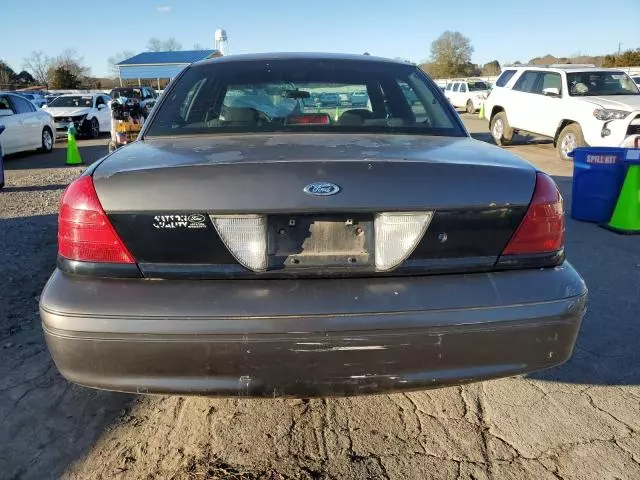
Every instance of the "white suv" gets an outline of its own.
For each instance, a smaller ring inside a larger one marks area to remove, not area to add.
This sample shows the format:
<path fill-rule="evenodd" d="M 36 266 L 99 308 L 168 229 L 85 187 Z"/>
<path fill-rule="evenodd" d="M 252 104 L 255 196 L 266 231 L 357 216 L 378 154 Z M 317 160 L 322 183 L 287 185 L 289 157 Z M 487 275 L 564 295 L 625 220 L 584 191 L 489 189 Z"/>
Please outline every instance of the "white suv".
<path fill-rule="evenodd" d="M 553 65 L 549 66 L 526 66 L 510 67 L 503 70 L 485 104 L 485 115 L 490 122 L 491 134 L 498 145 L 507 144 L 518 131 L 552 138 L 561 160 L 570 160 L 569 154 L 574 148 L 585 146 L 635 147 L 640 145 L 640 91 L 631 78 L 621 70 L 574 65 Z"/>
<path fill-rule="evenodd" d="M 480 79 L 462 79 L 460 80 L 454 80 L 446 85 L 444 92 L 445 96 L 455 108 L 463 108 L 469 113 L 473 113 L 480 109 L 482 104 L 490 93 L 490 87 L 488 83 Z"/>

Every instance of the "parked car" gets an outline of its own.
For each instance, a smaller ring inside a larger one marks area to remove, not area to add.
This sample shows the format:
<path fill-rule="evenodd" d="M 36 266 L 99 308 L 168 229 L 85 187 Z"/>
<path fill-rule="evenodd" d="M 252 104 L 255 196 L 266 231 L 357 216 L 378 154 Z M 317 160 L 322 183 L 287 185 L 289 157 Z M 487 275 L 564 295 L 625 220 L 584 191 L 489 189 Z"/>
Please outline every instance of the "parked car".
<path fill-rule="evenodd" d="M 340 95 L 337 93 L 324 92 L 319 95 L 319 101 L 322 107 L 335 107 L 340 105 Z"/>
<path fill-rule="evenodd" d="M 577 147 L 592 146 L 633 147 L 640 134 L 640 92 L 637 86 L 627 74 L 619 70 L 576 65 L 526 66 L 510 67 L 502 72 L 486 102 L 485 109 L 493 138 L 500 146 L 510 142 L 514 133 L 525 132 L 553 139 L 559 158 L 570 161 L 569 153 Z"/>
<path fill-rule="evenodd" d="M 487 98 L 491 88 L 488 82 L 478 79 L 464 79 L 450 82 L 445 88 L 445 95 L 454 107 L 459 108 L 464 108 L 467 113 L 474 113 L 479 110 L 482 104 Z"/>
<path fill-rule="evenodd" d="M 157 101 L 158 95 L 152 87 L 118 87 L 110 90 L 109 96 L 114 99 L 117 99 L 121 97 L 138 99 L 142 108 L 150 111 Z"/>
<path fill-rule="evenodd" d="M 30 101 L 37 107 L 41 108 L 46 102 L 45 98 L 42 94 L 35 92 L 12 92 Z"/>
<path fill-rule="evenodd" d="M 367 92 L 363 90 L 359 91 L 353 92 L 350 95 L 351 106 L 355 107 L 365 107 L 368 103 L 369 98 Z"/>
<path fill-rule="evenodd" d="M 0 124 L 6 128 L 2 136 L 2 147 L 4 155 L 25 151 L 39 149 L 44 152 L 49 152 L 53 149 L 55 128 L 53 118 L 45 111 L 36 107 L 33 103 L 18 94 L 0 92 Z"/>
<path fill-rule="evenodd" d="M 57 367 L 68 380 L 87 386 L 128 392 L 310 397 L 421 389 L 520 374 L 560 364 L 570 357 L 585 309 L 586 289 L 581 277 L 565 259 L 563 201 L 553 179 L 507 151 L 471 138 L 438 87 L 415 65 L 362 55 L 300 54 L 229 55 L 192 64 L 174 80 L 143 127 L 138 140 L 102 159 L 69 186 L 62 197 L 59 217 L 57 266 L 40 297 L 40 312 L 47 344 Z M 248 82 L 260 93 L 289 81 L 300 96 L 319 85 L 344 85 L 345 79 L 378 93 L 371 110 L 349 109 L 335 123 L 327 113 L 302 113 L 297 109 L 271 116 L 272 108 L 232 106 L 225 100 L 229 92 Z M 406 83 L 419 98 L 426 119 L 417 119 L 399 84 Z"/>
<path fill-rule="evenodd" d="M 73 125 L 78 134 L 90 138 L 97 138 L 102 132 L 110 132 L 111 126 L 111 114 L 108 106 L 111 99 L 109 96 L 101 94 L 68 94 L 61 95 L 45 106 L 44 110 L 51 114 L 54 118 L 55 122 L 55 127 L 57 135 L 66 135 L 68 128 Z"/>

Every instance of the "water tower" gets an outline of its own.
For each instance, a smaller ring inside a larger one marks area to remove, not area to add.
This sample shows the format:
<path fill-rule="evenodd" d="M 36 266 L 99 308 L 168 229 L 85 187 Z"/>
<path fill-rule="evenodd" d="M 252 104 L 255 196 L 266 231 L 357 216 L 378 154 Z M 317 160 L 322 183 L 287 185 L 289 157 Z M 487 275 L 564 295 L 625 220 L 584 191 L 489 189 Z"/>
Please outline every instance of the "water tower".
<path fill-rule="evenodd" d="M 215 43 L 215 48 L 223 55 L 229 55 L 229 50 L 228 39 L 226 31 L 223 29 L 216 30 L 214 35 Z"/>

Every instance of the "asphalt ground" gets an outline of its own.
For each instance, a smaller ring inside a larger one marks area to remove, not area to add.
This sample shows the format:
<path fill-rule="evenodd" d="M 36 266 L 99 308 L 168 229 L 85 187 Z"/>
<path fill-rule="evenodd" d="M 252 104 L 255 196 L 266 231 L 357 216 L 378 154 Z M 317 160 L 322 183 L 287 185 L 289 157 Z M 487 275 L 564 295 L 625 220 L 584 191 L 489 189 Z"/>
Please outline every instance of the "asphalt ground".
<path fill-rule="evenodd" d="M 617 235 L 591 224 L 567 220 L 567 256 L 584 277 L 590 290 L 589 306 L 572 359 L 560 367 L 531 375 L 414 393 L 303 401 L 164 396 L 139 396 L 93 390 L 69 384 L 56 371 L 43 340 L 37 309 L 39 295 L 56 262 L 56 213 L 61 192 L 85 167 L 64 167 L 65 145 L 63 140 L 51 154 L 16 155 L 6 160 L 7 186 L 0 193 L 0 439 L 0 477 L 9 479 L 78 478 L 86 479 L 217 478 L 275 479 L 376 478 L 405 479 L 640 479 L 640 237 Z M 509 149 L 555 177 L 570 211 L 572 165 L 559 161 L 550 142 L 533 138 L 519 138 Z M 107 153 L 107 138 L 79 141 L 81 155 L 88 164 Z M 486 123 L 464 113 L 463 119 L 476 139 L 490 141 Z"/>

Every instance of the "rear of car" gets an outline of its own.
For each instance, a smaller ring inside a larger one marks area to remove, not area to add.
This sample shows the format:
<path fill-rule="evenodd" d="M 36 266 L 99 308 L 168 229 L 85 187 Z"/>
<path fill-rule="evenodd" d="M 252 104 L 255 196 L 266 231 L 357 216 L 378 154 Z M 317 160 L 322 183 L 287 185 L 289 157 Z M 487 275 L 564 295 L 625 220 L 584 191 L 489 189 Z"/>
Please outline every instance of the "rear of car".
<path fill-rule="evenodd" d="M 562 200 L 553 180 L 507 152 L 471 139 L 436 85 L 414 66 L 367 57 L 273 55 L 229 57 L 192 65 L 173 82 L 144 127 L 139 140 L 94 165 L 65 191 L 60 209 L 58 266 L 43 291 L 40 307 L 45 336 L 57 367 L 69 380 L 92 387 L 135 392 L 308 397 L 429 388 L 533 371 L 562 363 L 570 356 L 586 305 L 586 285 L 564 257 L 564 221 Z M 298 103 L 319 87 L 368 93 L 370 107 L 347 109 L 335 119 L 324 113 L 302 113 Z M 415 106 L 405 93 L 408 87 L 420 101 Z"/>

